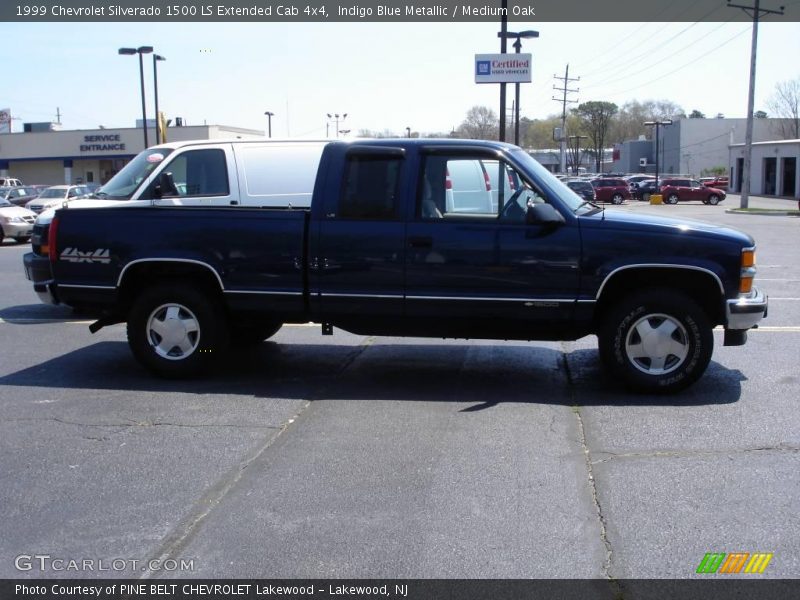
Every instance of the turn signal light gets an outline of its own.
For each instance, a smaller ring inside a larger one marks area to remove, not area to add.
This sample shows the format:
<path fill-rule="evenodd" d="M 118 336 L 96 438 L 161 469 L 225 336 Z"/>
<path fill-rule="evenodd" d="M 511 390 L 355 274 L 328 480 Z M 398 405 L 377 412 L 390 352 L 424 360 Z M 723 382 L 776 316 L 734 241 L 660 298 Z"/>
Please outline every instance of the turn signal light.
<path fill-rule="evenodd" d="M 752 248 L 742 250 L 741 261 L 741 267 L 739 293 L 742 294 L 748 294 L 751 292 L 753 285 L 753 281 L 756 273 L 755 258 L 755 249 Z"/>

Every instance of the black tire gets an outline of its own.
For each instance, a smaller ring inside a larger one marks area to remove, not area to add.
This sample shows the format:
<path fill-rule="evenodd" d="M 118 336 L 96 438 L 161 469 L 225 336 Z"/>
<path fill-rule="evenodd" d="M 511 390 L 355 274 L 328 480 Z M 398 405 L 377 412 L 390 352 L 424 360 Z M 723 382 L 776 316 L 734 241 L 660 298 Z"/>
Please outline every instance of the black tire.
<path fill-rule="evenodd" d="M 29 242 L 31 238 L 29 237 L 22 237 L 18 238 L 15 238 L 16 243 L 21 244 L 23 244 Z"/>
<path fill-rule="evenodd" d="M 144 291 L 136 299 L 128 316 L 127 332 L 129 345 L 136 359 L 144 366 L 157 375 L 169 378 L 178 378 L 196 375 L 224 357 L 229 341 L 227 321 L 219 301 L 207 292 L 191 287 L 191 283 L 172 283 L 158 285 Z"/>
<path fill-rule="evenodd" d="M 642 392 L 672 393 L 685 388 L 695 382 L 707 369 L 713 350 L 712 327 L 706 314 L 693 300 L 683 293 L 666 289 L 650 289 L 635 293 L 619 302 L 604 315 L 598 334 L 600 354 L 604 364 L 631 389 Z"/>
<path fill-rule="evenodd" d="M 622 203 L 624 199 L 622 195 L 618 193 L 616 193 L 612 196 L 611 200 L 612 204 L 617 205 L 622 204 Z"/>
<path fill-rule="evenodd" d="M 720 197 L 716 194 L 711 194 L 707 199 L 709 204 L 712 205 L 716 206 L 720 201 Z"/>
<path fill-rule="evenodd" d="M 678 195 L 673 193 L 667 196 L 666 201 L 667 204 L 677 204 L 679 200 L 679 199 Z"/>
<path fill-rule="evenodd" d="M 259 344 L 275 335 L 282 327 L 283 323 L 261 323 L 248 326 L 232 326 L 230 334 L 232 346 L 250 346 Z"/>

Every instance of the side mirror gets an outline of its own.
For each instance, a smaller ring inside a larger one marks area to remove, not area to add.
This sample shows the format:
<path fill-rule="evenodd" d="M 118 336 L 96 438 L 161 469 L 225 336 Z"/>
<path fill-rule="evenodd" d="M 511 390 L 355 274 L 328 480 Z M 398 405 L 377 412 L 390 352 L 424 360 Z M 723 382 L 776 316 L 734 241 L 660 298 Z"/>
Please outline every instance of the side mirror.
<path fill-rule="evenodd" d="M 158 183 L 154 189 L 154 195 L 156 199 L 160 199 L 166 196 L 175 196 L 179 195 L 177 188 L 174 182 L 174 178 L 172 172 L 162 172 L 159 177 Z"/>
<path fill-rule="evenodd" d="M 552 205 L 544 203 L 536 203 L 528 206 L 526 214 L 526 224 L 533 225 L 540 225 L 557 226 L 566 223 L 564 218 Z"/>

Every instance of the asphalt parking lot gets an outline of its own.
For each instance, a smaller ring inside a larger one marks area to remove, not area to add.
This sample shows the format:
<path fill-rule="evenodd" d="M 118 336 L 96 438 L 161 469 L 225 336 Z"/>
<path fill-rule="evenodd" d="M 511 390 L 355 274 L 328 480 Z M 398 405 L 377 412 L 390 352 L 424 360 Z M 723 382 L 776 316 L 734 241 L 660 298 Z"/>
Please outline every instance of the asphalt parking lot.
<path fill-rule="evenodd" d="M 381 338 L 343 333 L 323 338 L 317 326 L 290 326 L 252 352 L 233 352 L 218 376 L 193 382 L 152 379 L 132 360 L 121 324 L 90 335 L 86 321 L 65 308 L 41 305 L 21 271 L 24 247 L 7 241 L 0 249 L 0 520 L 0 578 L 81 577 L 492 578 L 690 578 L 707 552 L 769 552 L 774 557 L 761 577 L 791 578 L 800 576 L 800 244 L 800 217 L 726 214 L 739 200 L 732 197 L 719 206 L 627 204 L 620 209 L 678 215 L 731 225 L 753 234 L 758 244 L 758 284 L 770 295 L 769 316 L 743 347 L 723 347 L 720 330 L 709 371 L 694 387 L 676 396 L 634 396 L 622 391 L 601 372 L 594 337 L 564 344 Z M 27 570 L 17 557 L 33 555 L 65 560 L 126 561 L 120 570 L 55 570 L 37 563 Z M 142 567 L 150 559 L 184 561 L 192 565 L 172 572 Z"/>

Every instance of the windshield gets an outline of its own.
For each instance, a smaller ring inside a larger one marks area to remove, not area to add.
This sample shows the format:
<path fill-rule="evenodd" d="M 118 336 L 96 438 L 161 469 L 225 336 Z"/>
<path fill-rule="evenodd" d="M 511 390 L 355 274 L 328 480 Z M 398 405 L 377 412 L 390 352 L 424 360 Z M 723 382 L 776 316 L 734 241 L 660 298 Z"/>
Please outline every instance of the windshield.
<path fill-rule="evenodd" d="M 14 206 L 9 202 L 10 201 L 0 198 L 0 207 Z"/>
<path fill-rule="evenodd" d="M 67 194 L 67 188 L 48 188 L 43 191 L 39 197 L 43 199 L 65 198 Z"/>
<path fill-rule="evenodd" d="M 163 148 L 147 149 L 139 154 L 95 193 L 96 196 L 106 199 L 128 200 L 139 186 L 167 156 L 173 150 Z"/>
<path fill-rule="evenodd" d="M 579 197 L 565 184 L 523 150 L 516 150 L 512 154 L 517 161 L 524 166 L 545 185 L 557 193 L 560 201 L 570 210 L 574 212 L 582 207 L 583 200 Z M 590 206 L 587 211 L 592 209 Z"/>

